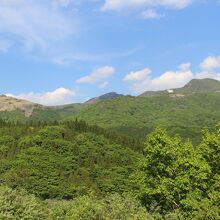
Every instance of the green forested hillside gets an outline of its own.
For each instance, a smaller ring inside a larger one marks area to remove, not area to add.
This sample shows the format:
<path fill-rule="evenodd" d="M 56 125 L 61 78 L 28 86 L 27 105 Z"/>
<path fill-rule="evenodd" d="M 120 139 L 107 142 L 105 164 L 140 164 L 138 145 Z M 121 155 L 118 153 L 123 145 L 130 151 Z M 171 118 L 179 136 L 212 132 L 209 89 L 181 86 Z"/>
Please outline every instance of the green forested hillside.
<path fill-rule="evenodd" d="M 40 123 L 12 124 L 1 121 L 0 128 L 0 219 L 69 219 L 73 220 L 84 219 L 125 220 L 129 219 L 133 220 L 164 219 L 220 219 L 220 199 L 219 170 L 220 152 L 220 129 L 218 125 L 213 133 L 207 130 L 203 131 L 203 139 L 201 143 L 194 145 L 190 142 L 186 142 L 177 137 L 169 136 L 164 129 L 158 129 L 146 137 L 143 146 L 139 146 L 132 138 L 126 138 L 80 121 L 44 124 Z"/>
<path fill-rule="evenodd" d="M 201 129 L 204 127 L 212 127 L 220 121 L 220 93 L 204 93 L 200 94 L 194 94 L 183 97 L 173 97 L 168 95 L 155 97 L 124 97 L 111 100 L 107 100 L 88 106 L 72 117 L 77 117 L 86 121 L 91 124 L 97 124 L 103 127 L 113 129 L 125 134 L 132 135 L 139 138 L 143 138 L 148 133 L 158 127 L 167 128 L 170 134 L 179 134 L 183 137 L 197 139 L 201 136 Z"/>
<path fill-rule="evenodd" d="M 40 197 L 45 199 L 60 198 L 71 198 L 91 190 L 96 191 L 98 194 L 102 192 L 117 192 L 126 191 L 129 185 L 126 178 L 133 169 L 134 171 L 135 164 L 140 156 L 138 149 L 133 142 L 132 139 L 128 139 L 108 133 L 108 134 L 96 127 L 89 127 L 85 122 L 71 122 L 60 125 L 47 126 L 42 124 L 38 125 L 19 125 L 15 126 L 9 125 L 4 125 L 0 128 L 1 160 L 1 181 L 7 183 L 7 185 L 13 188 L 19 186 Z M 122 147 L 123 142 L 128 144 Z"/>

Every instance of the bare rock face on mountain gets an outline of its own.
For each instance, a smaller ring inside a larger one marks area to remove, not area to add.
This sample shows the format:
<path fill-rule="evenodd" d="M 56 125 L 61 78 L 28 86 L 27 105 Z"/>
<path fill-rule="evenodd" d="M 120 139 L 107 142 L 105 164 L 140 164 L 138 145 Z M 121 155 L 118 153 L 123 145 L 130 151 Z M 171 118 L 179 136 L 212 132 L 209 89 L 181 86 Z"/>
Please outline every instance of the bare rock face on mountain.
<path fill-rule="evenodd" d="M 38 109 L 43 108 L 43 106 L 38 104 L 33 103 L 25 100 L 17 99 L 12 97 L 4 96 L 6 95 L 1 95 L 0 98 L 0 112 L 11 112 L 16 110 L 20 110 L 24 113 L 26 117 L 31 117 L 34 110 L 34 109 Z"/>

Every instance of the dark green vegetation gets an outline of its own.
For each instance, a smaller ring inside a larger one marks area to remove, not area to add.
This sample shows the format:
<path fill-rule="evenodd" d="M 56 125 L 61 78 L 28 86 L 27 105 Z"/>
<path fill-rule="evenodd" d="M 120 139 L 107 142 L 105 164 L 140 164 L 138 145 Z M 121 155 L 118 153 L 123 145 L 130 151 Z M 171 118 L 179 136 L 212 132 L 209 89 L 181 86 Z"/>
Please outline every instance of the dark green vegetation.
<path fill-rule="evenodd" d="M 194 145 L 188 141 L 183 141 L 177 136 L 171 137 L 162 129 L 158 129 L 146 137 L 143 144 L 125 136 L 110 132 L 96 126 L 90 126 L 82 121 L 67 121 L 63 123 L 35 123 L 17 124 L 0 122 L 0 219 L 94 219 L 142 220 L 153 219 L 220 219 L 220 213 L 220 126 L 216 127 L 215 131 L 211 132 L 204 129 L 202 143 Z"/>

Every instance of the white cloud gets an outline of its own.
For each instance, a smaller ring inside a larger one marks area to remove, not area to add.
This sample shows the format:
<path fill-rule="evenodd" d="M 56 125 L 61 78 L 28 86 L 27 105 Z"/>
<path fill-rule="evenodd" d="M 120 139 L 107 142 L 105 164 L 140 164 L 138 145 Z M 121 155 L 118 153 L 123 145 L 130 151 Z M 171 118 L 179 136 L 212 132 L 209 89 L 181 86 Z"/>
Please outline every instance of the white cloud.
<path fill-rule="evenodd" d="M 30 50 L 39 49 L 44 51 L 49 50 L 63 43 L 69 37 L 73 35 L 76 30 L 75 23 L 68 17 L 64 13 L 59 7 L 53 7 L 53 0 L 44 1 L 42 0 L 0 0 L 0 32 L 1 36 L 0 39 L 6 39 L 17 46 L 23 49 Z"/>
<path fill-rule="evenodd" d="M 6 94 L 7 96 L 14 97 L 19 99 L 23 99 L 28 100 L 32 102 L 38 103 L 44 105 L 51 106 L 55 105 L 68 104 L 73 102 L 73 98 L 75 94 L 72 90 L 64 88 L 59 88 L 55 90 L 50 92 L 40 93 L 35 93 L 33 92 L 16 95 L 12 94 Z"/>
<path fill-rule="evenodd" d="M 177 71 L 168 71 L 164 73 L 160 76 L 153 78 L 150 75 L 151 72 L 147 72 L 149 73 L 141 76 L 141 80 L 135 80 L 135 76 L 133 79 L 132 88 L 136 93 L 141 93 L 145 91 L 155 91 L 181 87 L 183 86 L 193 78 L 193 74 L 189 68 L 190 68 L 190 63 L 186 63 L 179 66 Z M 144 72 L 149 68 L 144 69 L 146 70 L 138 71 L 139 73 Z M 128 75 L 124 78 L 128 77 L 130 75 Z M 129 78 L 132 79 L 132 78 L 133 77 Z"/>
<path fill-rule="evenodd" d="M 105 2 L 102 8 L 103 11 L 114 10 L 122 10 L 128 8 L 148 7 L 152 7 L 163 6 L 172 8 L 177 9 L 182 9 L 186 7 L 192 3 L 194 1 L 192 0 L 105 0 Z"/>
<path fill-rule="evenodd" d="M 144 11 L 143 11 L 140 16 L 141 18 L 146 19 L 157 19 L 162 17 L 164 16 L 160 14 L 154 9 L 148 9 Z"/>
<path fill-rule="evenodd" d="M 178 68 L 181 69 L 179 70 L 185 71 L 189 70 L 191 66 L 191 63 L 185 63 L 180 65 L 179 66 Z"/>
<path fill-rule="evenodd" d="M 198 73 L 194 76 L 197 78 L 210 78 L 218 80 L 220 80 L 220 56 L 210 56 L 206 58 L 205 58 L 201 64 L 200 63 L 201 72 Z"/>
<path fill-rule="evenodd" d="M 104 82 L 99 85 L 99 88 L 104 89 L 102 88 L 106 88 L 109 84 L 109 82 L 107 81 Z"/>
<path fill-rule="evenodd" d="M 125 76 L 123 80 L 126 81 L 139 81 L 144 79 L 152 72 L 149 68 L 145 68 L 145 69 L 138 71 L 129 73 L 129 74 Z"/>
<path fill-rule="evenodd" d="M 78 83 L 85 83 L 94 84 L 94 83 L 102 81 L 108 78 L 113 74 L 114 74 L 115 70 L 113 67 L 109 66 L 103 66 L 105 67 L 101 67 L 96 69 L 90 73 L 90 75 L 85 76 L 81 78 L 76 81 Z"/>
<path fill-rule="evenodd" d="M 210 71 L 214 70 L 218 68 L 220 68 L 220 56 L 210 56 L 206 58 L 200 65 L 201 69 L 205 71 Z"/>
<path fill-rule="evenodd" d="M 208 78 L 215 79 L 220 81 L 220 73 L 213 73 L 205 71 L 198 73 L 195 75 L 195 78 L 201 79 Z"/>
<path fill-rule="evenodd" d="M 190 68 L 191 68 L 191 63 L 186 63 L 179 65 L 178 70 L 176 71 L 168 71 L 157 77 L 151 78 L 151 71 L 147 68 L 136 72 L 132 72 L 124 77 L 123 81 L 131 83 L 132 89 L 135 93 L 141 93 L 145 91 L 154 91 L 163 90 L 182 87 L 192 79 L 195 78 L 200 79 L 209 78 L 213 79 L 220 80 L 220 69 L 220 56 L 208 56 L 200 65 L 201 71 L 193 73 Z"/>

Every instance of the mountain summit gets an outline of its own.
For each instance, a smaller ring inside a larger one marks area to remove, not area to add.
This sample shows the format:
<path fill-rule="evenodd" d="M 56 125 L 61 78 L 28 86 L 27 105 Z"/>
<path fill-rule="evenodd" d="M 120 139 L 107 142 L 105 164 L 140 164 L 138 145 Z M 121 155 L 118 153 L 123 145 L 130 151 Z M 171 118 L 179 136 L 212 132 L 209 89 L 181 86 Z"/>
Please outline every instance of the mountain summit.
<path fill-rule="evenodd" d="M 205 79 L 194 79 L 192 80 L 184 86 L 181 90 L 188 92 L 216 92 L 220 91 L 220 81 L 212 79 L 207 78 Z"/>
<path fill-rule="evenodd" d="M 42 105 L 34 103 L 25 100 L 17 99 L 12 97 L 4 96 L 6 95 L 1 95 L 0 98 L 0 112 L 12 112 L 19 109 L 20 110 L 24 113 L 26 117 L 30 117 L 35 109 L 42 109 L 43 107 Z"/>
<path fill-rule="evenodd" d="M 90 104 L 91 104 L 101 100 L 112 99 L 124 96 L 124 95 L 116 93 L 117 92 L 109 92 L 111 93 L 107 93 L 98 97 L 93 98 L 89 100 L 85 103 Z"/>
<path fill-rule="evenodd" d="M 201 93 L 216 92 L 220 92 L 220 81 L 213 79 L 207 78 L 205 79 L 194 79 L 192 80 L 183 87 L 181 88 L 172 89 L 160 91 L 147 91 L 140 95 L 142 97 L 157 96 L 166 95 L 170 93 L 176 94 L 179 95 L 183 94 Z"/>

